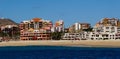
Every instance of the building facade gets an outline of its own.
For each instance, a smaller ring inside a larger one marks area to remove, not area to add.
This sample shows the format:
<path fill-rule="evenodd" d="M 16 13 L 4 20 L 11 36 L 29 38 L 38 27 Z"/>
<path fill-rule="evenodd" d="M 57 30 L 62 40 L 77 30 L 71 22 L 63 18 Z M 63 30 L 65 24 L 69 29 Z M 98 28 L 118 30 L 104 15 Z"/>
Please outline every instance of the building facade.
<path fill-rule="evenodd" d="M 87 40 L 87 38 L 89 38 L 88 32 L 82 32 L 78 33 L 65 33 L 63 37 L 62 36 L 63 40 Z"/>
<path fill-rule="evenodd" d="M 120 23 L 119 19 L 113 18 L 103 18 L 102 20 L 97 23 L 96 24 L 93 28 L 94 29 L 90 32 L 87 32 L 83 31 L 77 32 L 78 30 L 85 29 L 89 28 L 89 24 L 86 24 L 76 23 L 73 25 L 71 26 L 73 27 L 69 28 L 75 31 L 72 31 L 72 35 L 70 31 L 70 33 L 65 33 L 65 35 L 63 37 L 64 40 L 68 39 L 71 40 L 79 39 L 80 40 L 115 40 L 120 39 Z"/>
<path fill-rule="evenodd" d="M 18 25 L 3 25 L 5 26 L 1 26 L 0 28 L 1 32 L 0 30 L 0 36 L 3 37 L 3 41 L 6 40 L 19 40 L 19 36 L 20 30 Z"/>
<path fill-rule="evenodd" d="M 43 20 L 42 18 L 33 18 L 33 19 L 26 21 L 21 22 L 20 25 L 20 39 L 23 40 L 50 40 L 51 39 L 51 35 L 50 32 L 51 34 L 51 29 L 53 25 L 51 21 L 47 20 Z"/>
<path fill-rule="evenodd" d="M 85 29 L 86 29 L 90 28 L 90 24 L 88 23 L 77 23 L 79 22 L 76 23 L 69 27 L 69 32 L 73 33 L 77 33 L 83 31 Z"/>
<path fill-rule="evenodd" d="M 56 21 L 51 30 L 53 32 L 64 32 L 64 21 L 62 20 L 58 20 L 60 21 Z"/>
<path fill-rule="evenodd" d="M 89 35 L 89 39 L 94 40 L 111 40 L 120 39 L 120 34 L 119 36 L 120 32 L 120 24 L 118 23 L 120 23 L 119 19 L 111 18 L 105 18 L 103 19 L 96 24 L 93 28 L 93 33 L 92 31 Z"/>

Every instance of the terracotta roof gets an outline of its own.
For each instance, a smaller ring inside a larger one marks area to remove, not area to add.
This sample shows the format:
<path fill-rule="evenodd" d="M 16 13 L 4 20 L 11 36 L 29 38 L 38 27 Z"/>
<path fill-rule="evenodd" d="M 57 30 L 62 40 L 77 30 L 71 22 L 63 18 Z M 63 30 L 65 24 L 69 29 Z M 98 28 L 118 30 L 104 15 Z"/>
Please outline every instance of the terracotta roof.
<path fill-rule="evenodd" d="M 41 18 L 33 18 L 32 20 L 36 22 L 38 22 L 43 19 Z"/>

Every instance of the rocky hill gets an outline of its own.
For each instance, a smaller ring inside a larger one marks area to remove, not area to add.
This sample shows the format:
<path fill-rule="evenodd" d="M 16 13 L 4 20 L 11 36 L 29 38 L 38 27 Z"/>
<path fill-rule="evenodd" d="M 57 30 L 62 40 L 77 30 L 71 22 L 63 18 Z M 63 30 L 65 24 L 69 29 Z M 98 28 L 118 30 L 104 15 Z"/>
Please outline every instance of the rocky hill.
<path fill-rule="evenodd" d="M 16 25 L 18 24 L 10 19 L 4 18 L 0 18 L 0 26 L 5 25 Z"/>

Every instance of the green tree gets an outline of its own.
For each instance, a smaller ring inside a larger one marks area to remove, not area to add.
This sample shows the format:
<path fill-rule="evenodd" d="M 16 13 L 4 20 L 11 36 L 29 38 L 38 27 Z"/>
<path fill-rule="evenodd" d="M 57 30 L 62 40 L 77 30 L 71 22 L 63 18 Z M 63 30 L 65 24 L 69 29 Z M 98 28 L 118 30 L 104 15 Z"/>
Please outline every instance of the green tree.
<path fill-rule="evenodd" d="M 61 39 L 63 34 L 65 33 L 61 32 L 53 32 L 52 34 L 51 32 L 52 39 L 55 40 L 60 40 Z"/>
<path fill-rule="evenodd" d="M 0 37 L 8 36 L 7 35 L 7 33 L 5 33 L 1 31 L 0 33 Z"/>
<path fill-rule="evenodd" d="M 93 28 L 91 28 L 91 27 L 87 29 L 83 29 L 83 31 L 91 32 Z"/>

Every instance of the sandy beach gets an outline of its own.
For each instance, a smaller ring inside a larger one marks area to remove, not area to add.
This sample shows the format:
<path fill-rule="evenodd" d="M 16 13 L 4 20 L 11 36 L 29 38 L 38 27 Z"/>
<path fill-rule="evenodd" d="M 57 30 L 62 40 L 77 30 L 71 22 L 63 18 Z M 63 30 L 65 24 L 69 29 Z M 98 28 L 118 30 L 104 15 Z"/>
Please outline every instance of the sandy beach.
<path fill-rule="evenodd" d="M 4 42 L 0 42 L 0 46 L 29 46 L 34 45 L 37 46 L 35 45 L 40 46 L 70 46 L 83 47 L 120 47 L 120 40 L 74 40 L 76 41 L 72 40 L 38 40 L 36 41 L 12 41 Z"/>

